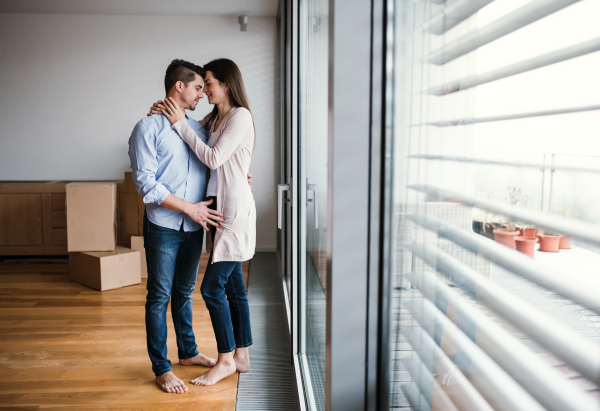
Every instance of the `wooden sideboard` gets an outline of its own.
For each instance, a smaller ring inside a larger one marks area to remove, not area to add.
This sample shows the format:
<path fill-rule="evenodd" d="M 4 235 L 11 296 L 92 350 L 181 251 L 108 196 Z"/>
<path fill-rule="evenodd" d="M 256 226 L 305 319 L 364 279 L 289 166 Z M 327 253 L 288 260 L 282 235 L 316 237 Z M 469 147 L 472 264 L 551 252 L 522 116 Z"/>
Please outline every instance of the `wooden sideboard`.
<path fill-rule="evenodd" d="M 0 184 L 0 255 L 54 255 L 67 254 L 67 242 L 65 204 L 66 182 L 32 182 L 4 183 Z"/>
<path fill-rule="evenodd" d="M 131 247 L 131 235 L 142 235 L 143 219 L 145 208 L 142 198 L 137 192 L 131 176 L 131 172 L 125 172 L 125 178 L 123 182 L 119 182 L 117 186 L 118 194 L 118 213 L 117 236 L 117 241 L 118 245 L 129 248 Z"/>
<path fill-rule="evenodd" d="M 65 205 L 66 191 L 66 185 L 69 181 L 51 182 L 0 182 L 0 256 L 37 255 L 67 255 L 67 235 Z M 136 192 L 129 172 L 125 174 L 125 181 L 118 182 L 117 229 L 117 244 L 124 247 L 131 247 L 131 235 L 142 235 L 142 223 L 145 206 L 141 198 Z"/>

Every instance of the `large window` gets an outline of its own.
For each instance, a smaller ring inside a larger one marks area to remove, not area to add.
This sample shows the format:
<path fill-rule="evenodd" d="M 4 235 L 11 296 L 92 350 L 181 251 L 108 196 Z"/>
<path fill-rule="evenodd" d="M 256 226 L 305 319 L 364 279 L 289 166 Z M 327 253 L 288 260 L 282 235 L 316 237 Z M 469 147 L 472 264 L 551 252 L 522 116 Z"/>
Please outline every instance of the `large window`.
<path fill-rule="evenodd" d="M 325 411 L 326 348 L 326 275 L 327 196 L 328 82 L 328 0 L 306 0 L 300 2 L 300 130 L 299 134 L 300 144 L 300 229 L 301 236 L 300 247 L 300 271 L 302 300 L 301 313 L 300 351 L 304 366 L 306 385 L 311 411 Z"/>
<path fill-rule="evenodd" d="M 596 0 L 577 1 L 483 0 L 414 1 L 396 0 L 389 9 L 393 14 L 393 124 L 394 160 L 393 260 L 391 314 L 390 405 L 391 409 L 436 410 L 592 410 L 600 407 L 600 224 L 600 140 L 597 133 L 600 122 L 600 2 Z"/>

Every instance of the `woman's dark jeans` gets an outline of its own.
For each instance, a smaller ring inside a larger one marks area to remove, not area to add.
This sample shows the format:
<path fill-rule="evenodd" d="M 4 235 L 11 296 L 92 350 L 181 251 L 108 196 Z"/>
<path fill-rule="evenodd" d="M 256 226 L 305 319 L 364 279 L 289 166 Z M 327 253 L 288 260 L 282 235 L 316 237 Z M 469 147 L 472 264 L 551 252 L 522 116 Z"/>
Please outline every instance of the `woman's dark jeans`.
<path fill-rule="evenodd" d="M 144 227 L 143 232 L 148 272 L 146 308 L 146 327 L 148 352 L 152 363 L 152 369 L 156 376 L 172 370 L 171 363 L 167 358 L 167 325 L 166 316 L 169 302 L 171 299 L 171 311 L 177 339 L 178 353 L 178 359 L 187 359 L 199 355 L 192 327 L 192 294 L 195 287 L 199 265 L 203 239 L 203 230 L 188 232 L 178 231 L 153 224 L 144 215 Z"/>
<path fill-rule="evenodd" d="M 218 353 L 228 353 L 237 348 L 249 347 L 252 343 L 252 339 L 248 301 L 244 282 L 241 262 L 231 262 L 227 261 L 212 263 L 212 250 L 201 287 L 201 293 L 209 311 L 217 343 Z M 214 202 L 208 207 L 216 211 L 216 197 L 208 197 Z M 209 224 L 214 245 L 216 228 Z"/>

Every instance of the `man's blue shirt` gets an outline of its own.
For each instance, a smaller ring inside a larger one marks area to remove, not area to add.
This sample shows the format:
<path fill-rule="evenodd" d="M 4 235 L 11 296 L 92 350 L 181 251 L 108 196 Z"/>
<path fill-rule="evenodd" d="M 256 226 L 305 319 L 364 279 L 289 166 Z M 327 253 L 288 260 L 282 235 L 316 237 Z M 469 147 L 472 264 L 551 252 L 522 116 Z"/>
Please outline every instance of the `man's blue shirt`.
<path fill-rule="evenodd" d="M 147 217 L 153 224 L 179 231 L 182 223 L 185 231 L 196 231 L 202 227 L 186 215 L 160 206 L 170 193 L 179 198 L 193 204 L 203 200 L 205 196 L 207 183 L 207 168 L 190 149 L 171 126 L 170 122 L 164 115 L 155 114 L 138 122 L 133 131 L 129 140 L 129 154 L 133 175 L 133 181 L 146 206 Z M 200 123 L 186 116 L 188 123 L 201 139 L 206 143 L 207 139 L 204 128 Z"/>

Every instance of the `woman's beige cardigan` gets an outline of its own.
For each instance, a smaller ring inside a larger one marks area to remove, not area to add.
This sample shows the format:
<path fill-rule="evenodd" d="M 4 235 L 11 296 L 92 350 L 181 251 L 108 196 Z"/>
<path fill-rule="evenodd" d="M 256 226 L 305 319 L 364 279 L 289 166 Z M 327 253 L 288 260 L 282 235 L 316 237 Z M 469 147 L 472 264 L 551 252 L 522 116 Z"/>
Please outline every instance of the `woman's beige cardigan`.
<path fill-rule="evenodd" d="M 256 211 L 254 199 L 247 178 L 254 145 L 254 131 L 252 115 L 246 108 L 233 107 L 223 119 L 218 129 L 209 136 L 210 140 L 215 140 L 212 148 L 203 142 L 189 125 L 185 118 L 177 122 L 172 126 L 195 153 L 211 170 L 217 170 L 217 210 L 223 213 L 223 221 L 217 229 L 213 249 L 213 262 L 228 261 L 245 261 L 251 259 L 255 253 L 256 235 Z"/>

